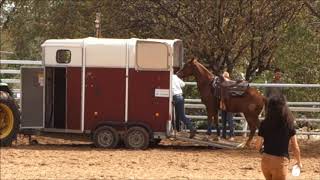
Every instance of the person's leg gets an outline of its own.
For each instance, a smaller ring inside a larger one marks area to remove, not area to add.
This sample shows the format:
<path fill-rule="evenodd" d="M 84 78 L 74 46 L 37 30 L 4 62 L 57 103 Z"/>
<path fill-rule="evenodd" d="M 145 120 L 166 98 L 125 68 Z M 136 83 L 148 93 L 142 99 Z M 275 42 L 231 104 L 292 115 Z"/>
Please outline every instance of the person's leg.
<path fill-rule="evenodd" d="M 270 169 L 272 166 L 272 160 L 265 154 L 262 155 L 261 165 L 261 169 L 266 180 L 272 180 L 272 175 Z"/>
<path fill-rule="evenodd" d="M 221 111 L 221 116 L 223 128 L 222 133 L 222 137 L 225 138 L 226 138 L 226 128 L 227 130 L 226 126 L 226 121 L 227 121 L 226 117 L 227 119 L 226 115 L 227 117 L 227 112 L 222 110 Z"/>
<path fill-rule="evenodd" d="M 227 114 L 227 119 L 230 132 L 230 134 L 229 132 L 230 138 L 234 136 L 234 128 L 233 117 L 233 113 L 229 112 Z"/>
<path fill-rule="evenodd" d="M 276 157 L 274 161 L 274 166 L 272 170 L 272 179 L 275 180 L 284 180 L 288 179 L 285 177 L 287 177 L 288 169 L 289 160 L 287 158 L 283 157 Z"/>
<path fill-rule="evenodd" d="M 180 131 L 180 121 L 181 117 L 179 117 L 179 113 L 178 108 L 176 96 L 173 96 L 174 108 L 175 112 L 175 116 L 174 123 L 175 127 L 174 127 L 179 133 Z"/>
<path fill-rule="evenodd" d="M 175 98 L 176 109 L 179 119 L 186 125 L 188 129 L 192 130 L 193 128 L 193 126 L 190 119 L 185 116 L 184 105 L 184 100 L 183 96 L 174 96 Z"/>

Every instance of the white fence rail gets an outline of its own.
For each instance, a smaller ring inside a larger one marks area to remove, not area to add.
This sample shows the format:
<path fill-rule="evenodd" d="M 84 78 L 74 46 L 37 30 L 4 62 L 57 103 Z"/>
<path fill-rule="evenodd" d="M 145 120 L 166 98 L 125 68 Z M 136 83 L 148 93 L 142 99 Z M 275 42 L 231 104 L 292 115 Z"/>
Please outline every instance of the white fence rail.
<path fill-rule="evenodd" d="M 300 112 L 309 112 L 316 113 L 320 112 L 320 102 L 288 102 L 289 107 L 291 111 Z M 250 86 L 262 88 L 269 87 L 278 87 L 309 88 L 320 88 L 320 84 L 277 84 L 255 83 L 250 83 Z M 201 109 L 205 110 L 205 105 L 201 103 L 201 99 L 185 99 L 186 105 L 185 103 L 185 108 L 188 109 Z M 249 132 L 247 129 L 247 125 L 245 120 L 244 117 L 234 117 L 234 120 L 240 120 L 240 122 L 244 122 L 244 129 L 242 130 L 235 130 L 235 132 L 245 133 Z M 303 122 L 310 122 L 319 123 L 320 119 L 314 118 L 307 118 L 303 117 L 303 118 L 300 117 L 295 119 L 296 121 Z M 206 115 L 187 115 L 189 118 L 200 121 L 204 121 L 208 118 L 207 117 Z M 320 135 L 320 132 L 310 131 L 312 132 L 307 132 L 297 131 L 298 134 L 305 135 Z M 186 85 L 197 86 L 196 82 L 186 82 Z M 261 117 L 258 119 L 262 120 L 265 118 Z M 214 133 L 217 130 L 213 130 Z M 221 117 L 218 118 L 221 119 Z"/>
<path fill-rule="evenodd" d="M 10 64 L 25 65 L 41 65 L 42 63 L 42 61 L 38 60 L 0 60 L 0 64 Z"/>
<path fill-rule="evenodd" d="M 2 65 L 6 64 L 7 65 L 34 65 L 41 65 L 42 63 L 42 61 L 36 60 L 38 61 L 30 60 L 0 60 L 0 66 L 1 66 L 0 70 L 0 74 L 7 74 L 16 75 L 20 75 L 20 68 L 18 69 L 3 69 Z M 1 82 L 11 84 L 20 84 L 20 79 L 16 79 L 12 78 L 8 79 L 7 78 L 3 78 L 2 77 Z M 18 90 L 14 91 L 17 92 L 21 90 L 16 91 Z"/>
<path fill-rule="evenodd" d="M 298 105 L 313 106 L 320 106 L 320 102 L 289 102 L 286 104 L 290 105 L 294 105 L 292 106 Z M 185 102 L 188 103 L 201 103 L 201 99 L 185 99 Z"/>
<path fill-rule="evenodd" d="M 36 60 L 38 61 L 30 60 L 0 60 L 0 74 L 7 74 L 19 76 L 20 74 L 20 69 L 6 69 L 2 68 L 2 64 L 11 65 L 28 65 L 35 66 L 42 65 L 42 61 Z M 292 111 L 301 112 L 311 112 L 316 113 L 320 112 L 320 102 L 288 102 L 289 107 Z M 259 87 L 284 87 L 305 88 L 320 88 L 320 84 L 276 84 L 254 83 L 250 83 L 250 86 Z M 205 109 L 205 106 L 202 104 L 200 99 L 185 99 L 186 104 L 185 105 L 185 109 Z M 20 85 L 20 79 L 13 78 L 7 79 L 9 78 L 4 78 L 0 80 L 4 83 Z M 309 122 L 320 122 L 320 119 L 310 118 L 296 118 L 296 121 Z M 204 120 L 208 118 L 204 115 L 187 115 L 190 119 Z M 320 132 L 299 132 L 299 134 L 312 135 L 320 135 Z M 186 82 L 186 85 L 190 85 L 195 86 L 197 82 Z M 20 94 L 20 89 L 13 89 L 14 94 Z M 244 117 L 235 117 L 234 120 L 240 120 L 244 121 Z M 234 132 L 248 132 L 248 130 L 237 130 Z M 16 96 L 18 98 L 20 97 Z M 259 118 L 262 119 L 264 118 Z"/>
<path fill-rule="evenodd" d="M 320 108 L 312 107 L 289 107 L 291 111 L 309 112 L 320 112 Z M 185 108 L 190 108 L 194 109 L 192 108 L 201 109 L 205 109 L 205 105 L 203 104 L 185 104 Z"/>
<path fill-rule="evenodd" d="M 306 88 L 320 88 L 320 84 L 274 84 L 270 83 L 272 84 L 262 83 L 250 83 L 250 86 L 257 87 L 290 87 L 299 88 L 297 87 Z M 186 82 L 186 85 L 196 85 L 196 82 Z"/>

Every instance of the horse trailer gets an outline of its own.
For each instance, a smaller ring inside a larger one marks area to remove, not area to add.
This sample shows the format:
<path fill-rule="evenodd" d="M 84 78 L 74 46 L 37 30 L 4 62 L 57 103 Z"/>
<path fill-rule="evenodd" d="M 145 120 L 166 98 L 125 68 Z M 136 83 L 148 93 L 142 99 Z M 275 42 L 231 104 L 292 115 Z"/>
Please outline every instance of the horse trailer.
<path fill-rule="evenodd" d="M 86 38 L 82 39 L 61 39 L 47 40 L 42 44 L 43 62 L 41 67 L 21 67 L 21 116 L 19 132 L 23 134 L 33 134 L 54 136 L 64 135 L 64 137 L 90 137 L 97 147 L 114 148 L 122 139 L 127 147 L 135 149 L 145 149 L 153 142 L 158 142 L 163 138 L 170 136 L 172 132 L 172 113 L 171 76 L 175 68 L 181 67 L 183 55 L 182 40 L 142 39 L 116 39 L 94 38 Z M 8 140 L 3 137 L 0 141 L 11 141 L 12 137 Z"/>

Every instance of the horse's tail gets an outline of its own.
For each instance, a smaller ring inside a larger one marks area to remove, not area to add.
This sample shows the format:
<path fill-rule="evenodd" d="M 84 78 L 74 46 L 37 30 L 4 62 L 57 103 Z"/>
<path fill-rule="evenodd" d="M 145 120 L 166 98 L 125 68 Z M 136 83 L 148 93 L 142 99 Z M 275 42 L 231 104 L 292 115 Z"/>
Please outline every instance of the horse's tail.
<path fill-rule="evenodd" d="M 267 104 L 267 98 L 264 96 L 262 96 L 264 104 L 265 107 Z"/>
<path fill-rule="evenodd" d="M 268 99 L 264 96 L 262 96 L 263 104 L 262 110 L 261 111 L 259 115 L 260 118 L 262 114 L 264 111 L 264 116 L 266 114 L 267 100 Z"/>

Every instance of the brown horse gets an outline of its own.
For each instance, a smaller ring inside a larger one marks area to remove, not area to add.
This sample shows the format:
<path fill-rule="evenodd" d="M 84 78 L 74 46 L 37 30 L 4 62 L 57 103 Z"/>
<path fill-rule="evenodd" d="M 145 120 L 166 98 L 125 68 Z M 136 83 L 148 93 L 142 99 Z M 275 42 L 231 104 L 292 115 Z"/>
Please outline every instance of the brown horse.
<path fill-rule="evenodd" d="M 214 123 L 217 130 L 217 135 L 220 136 L 220 130 L 218 124 L 218 119 L 219 99 L 213 95 L 213 91 L 216 89 L 212 87 L 212 82 L 215 76 L 207 69 L 195 59 L 189 61 L 184 65 L 182 69 L 177 72 L 177 77 L 184 78 L 192 75 L 196 78 L 198 89 L 200 93 L 202 103 L 206 106 L 208 122 L 208 134 L 211 135 L 212 120 L 212 116 L 214 119 Z M 248 123 L 250 130 L 250 134 L 246 144 L 248 148 L 257 128 L 259 127 L 260 123 L 258 118 L 266 102 L 266 98 L 259 93 L 256 89 L 249 87 L 245 92 L 244 96 L 236 97 L 231 97 L 225 100 L 224 101 L 226 108 L 228 112 L 238 113 L 239 112 L 243 113 Z M 224 80 L 221 76 L 217 76 L 223 81 Z"/>

